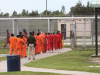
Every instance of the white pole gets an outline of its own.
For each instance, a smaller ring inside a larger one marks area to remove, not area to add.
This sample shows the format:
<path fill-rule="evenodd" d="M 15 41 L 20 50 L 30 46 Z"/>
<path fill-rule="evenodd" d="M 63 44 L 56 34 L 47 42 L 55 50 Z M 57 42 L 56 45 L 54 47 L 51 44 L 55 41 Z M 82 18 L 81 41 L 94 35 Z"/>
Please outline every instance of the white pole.
<path fill-rule="evenodd" d="M 17 23 L 17 36 L 18 34 L 18 21 Z"/>
<path fill-rule="evenodd" d="M 12 21 L 12 25 L 13 35 L 14 33 L 14 18 Z"/>
<path fill-rule="evenodd" d="M 85 45 L 85 49 L 86 47 L 86 20 L 84 20 L 84 33 Z"/>
<path fill-rule="evenodd" d="M 48 20 L 48 34 L 50 32 L 50 28 L 49 19 Z"/>
<path fill-rule="evenodd" d="M 84 20 L 82 18 L 82 26 L 83 32 L 82 30 L 83 38 L 82 36 L 83 42 L 83 50 L 84 48 Z"/>

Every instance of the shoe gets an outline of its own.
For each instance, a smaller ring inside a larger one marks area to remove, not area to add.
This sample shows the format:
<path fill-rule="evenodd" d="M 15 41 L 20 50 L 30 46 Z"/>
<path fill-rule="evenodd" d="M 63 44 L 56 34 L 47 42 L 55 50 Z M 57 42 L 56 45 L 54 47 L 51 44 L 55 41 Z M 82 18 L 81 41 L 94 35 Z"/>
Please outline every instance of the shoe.
<path fill-rule="evenodd" d="M 35 58 L 32 59 L 35 60 Z"/>
<path fill-rule="evenodd" d="M 27 59 L 30 60 L 30 58 Z"/>
<path fill-rule="evenodd" d="M 25 57 L 27 57 L 26 55 Z"/>

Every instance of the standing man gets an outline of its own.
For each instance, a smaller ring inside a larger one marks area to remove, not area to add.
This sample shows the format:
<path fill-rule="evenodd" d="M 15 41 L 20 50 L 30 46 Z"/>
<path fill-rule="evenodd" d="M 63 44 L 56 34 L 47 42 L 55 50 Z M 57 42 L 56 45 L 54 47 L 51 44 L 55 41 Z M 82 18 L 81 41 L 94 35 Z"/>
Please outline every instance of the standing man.
<path fill-rule="evenodd" d="M 22 50 L 23 48 L 22 52 L 23 50 L 23 57 L 27 57 L 26 51 L 27 39 L 23 34 L 22 36 L 22 32 L 19 32 L 19 34 L 23 40 L 24 42 Z"/>
<path fill-rule="evenodd" d="M 23 34 L 26 38 L 27 40 L 27 33 L 25 29 L 23 29 L 24 34 L 23 32 Z"/>
<path fill-rule="evenodd" d="M 22 47 L 24 43 L 24 42 L 20 35 L 17 35 L 17 42 L 16 43 L 17 55 L 20 55 L 20 58 L 22 58 Z"/>
<path fill-rule="evenodd" d="M 61 39 L 60 42 L 60 48 L 62 48 L 62 39 L 63 35 L 59 32 L 61 31 L 58 31 L 58 36 L 59 34 Z"/>
<path fill-rule="evenodd" d="M 9 44 L 10 44 L 9 40 L 10 36 L 8 28 L 7 31 L 7 36 L 5 45 L 3 47 L 5 48 L 9 42 Z"/>
<path fill-rule="evenodd" d="M 51 32 L 50 35 L 50 39 L 49 37 L 50 41 L 50 45 L 53 52 L 53 36 Z"/>
<path fill-rule="evenodd" d="M 37 46 L 36 50 L 37 48 L 36 52 L 38 55 L 41 51 L 41 42 L 42 44 L 41 39 L 38 32 L 37 34 L 36 41 L 36 48 Z"/>
<path fill-rule="evenodd" d="M 14 51 L 14 55 L 17 55 L 16 46 L 17 38 L 13 36 L 15 35 L 13 34 L 11 34 L 11 38 L 9 39 L 10 43 L 10 51 L 9 55 L 12 55 L 12 51 Z"/>
<path fill-rule="evenodd" d="M 54 38 L 53 43 L 53 48 L 54 46 L 56 51 L 57 47 L 57 35 L 56 37 L 55 33 L 53 33 L 53 40 Z"/>
<path fill-rule="evenodd" d="M 32 59 L 35 60 L 35 52 L 36 40 L 34 36 L 33 37 L 34 33 L 32 36 L 32 32 L 29 33 L 30 35 L 27 40 L 28 44 L 28 58 L 30 61 L 31 51 L 31 49 L 33 54 Z"/>
<path fill-rule="evenodd" d="M 45 41 L 45 37 L 41 31 L 41 34 L 39 35 L 41 39 L 42 42 L 41 46 L 42 50 L 42 53 L 44 53 L 44 47 Z"/>
<path fill-rule="evenodd" d="M 60 50 L 60 46 L 61 38 L 58 32 L 57 34 L 57 50 L 59 48 Z"/>
<path fill-rule="evenodd" d="M 44 48 L 44 52 L 48 51 L 47 50 L 47 36 L 45 32 L 43 34 L 45 37 L 45 41 Z"/>

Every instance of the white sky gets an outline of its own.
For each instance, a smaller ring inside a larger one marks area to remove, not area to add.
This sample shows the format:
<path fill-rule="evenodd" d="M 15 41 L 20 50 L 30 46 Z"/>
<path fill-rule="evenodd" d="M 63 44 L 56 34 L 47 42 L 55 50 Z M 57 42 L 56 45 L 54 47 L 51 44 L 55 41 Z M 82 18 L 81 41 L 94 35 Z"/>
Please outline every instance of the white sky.
<path fill-rule="evenodd" d="M 38 10 L 39 13 L 43 12 L 46 8 L 46 0 L 0 0 L 0 12 L 6 13 L 7 12 L 11 15 L 13 13 L 14 9 L 18 14 L 22 12 L 23 9 L 28 10 L 30 13 L 33 9 L 34 12 L 34 10 Z M 56 11 L 54 10 L 59 10 L 60 12 L 62 5 L 64 5 L 67 13 L 69 12 L 70 8 L 71 7 L 76 5 L 76 2 L 77 4 L 79 0 L 47 0 L 48 5 L 47 6 L 47 10 Z M 81 0 L 82 4 L 87 5 L 87 1 L 92 1 L 90 0 Z"/>

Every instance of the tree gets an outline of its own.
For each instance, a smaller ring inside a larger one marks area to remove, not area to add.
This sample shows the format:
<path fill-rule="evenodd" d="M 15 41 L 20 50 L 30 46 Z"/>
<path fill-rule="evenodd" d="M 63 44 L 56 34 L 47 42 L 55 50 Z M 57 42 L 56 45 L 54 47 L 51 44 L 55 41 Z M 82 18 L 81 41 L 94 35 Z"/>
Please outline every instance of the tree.
<path fill-rule="evenodd" d="M 29 16 L 37 16 L 38 15 L 38 11 L 37 10 L 35 11 L 31 10 L 33 11 L 30 13 L 29 12 Z"/>
<path fill-rule="evenodd" d="M 66 14 L 65 10 L 65 6 L 63 5 L 61 9 L 61 12 L 64 14 Z"/>
<path fill-rule="evenodd" d="M 1 11 L 0 16 L 3 16 L 3 12 L 2 13 Z"/>
<path fill-rule="evenodd" d="M 26 16 L 27 14 L 24 8 L 22 11 L 22 16 Z"/>
<path fill-rule="evenodd" d="M 13 16 L 17 16 L 17 11 L 16 13 L 15 9 L 12 15 Z"/>
<path fill-rule="evenodd" d="M 9 15 L 9 13 L 5 13 L 4 16 L 8 17 Z"/>
<path fill-rule="evenodd" d="M 52 11 L 47 10 L 47 15 L 50 16 L 51 12 Z M 46 10 L 44 10 L 43 15 L 46 15 Z"/>
<path fill-rule="evenodd" d="M 72 15 L 79 15 L 77 16 L 82 15 L 93 15 L 94 11 L 95 10 L 89 7 L 89 2 L 87 2 L 87 6 L 82 5 L 81 1 L 79 0 L 78 4 L 77 2 L 76 5 L 70 8 L 69 16 L 70 15 L 74 14 Z"/>

